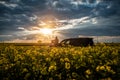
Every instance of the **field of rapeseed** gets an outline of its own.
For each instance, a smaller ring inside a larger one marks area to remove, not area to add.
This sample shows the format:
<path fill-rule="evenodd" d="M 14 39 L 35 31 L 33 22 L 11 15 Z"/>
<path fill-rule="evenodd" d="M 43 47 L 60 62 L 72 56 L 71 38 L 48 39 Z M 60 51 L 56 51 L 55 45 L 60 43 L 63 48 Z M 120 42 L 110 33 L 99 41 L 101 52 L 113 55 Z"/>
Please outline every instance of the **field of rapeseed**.
<path fill-rule="evenodd" d="M 0 48 L 0 80 L 44 80 L 120 80 L 120 45 L 108 46 L 104 45 L 106 44 L 102 44 L 98 46 L 78 47 L 71 47 L 73 46 L 65 47 L 57 47 L 37 46 L 23 46 L 5 45 L 1 45 Z"/>

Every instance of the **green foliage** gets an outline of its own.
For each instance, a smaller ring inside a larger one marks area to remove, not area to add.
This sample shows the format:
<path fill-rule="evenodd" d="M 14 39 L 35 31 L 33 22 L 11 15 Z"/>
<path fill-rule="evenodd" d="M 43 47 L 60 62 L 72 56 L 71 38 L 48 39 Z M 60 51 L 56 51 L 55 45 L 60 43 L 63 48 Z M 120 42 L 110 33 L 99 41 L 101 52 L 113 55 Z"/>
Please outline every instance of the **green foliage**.
<path fill-rule="evenodd" d="M 71 47 L 73 46 L 65 47 L 57 47 L 37 46 L 17 46 L 11 45 L 9 46 L 5 45 L 1 45 L 0 48 L 0 79 L 3 80 L 18 80 L 16 79 L 23 80 L 116 80 L 120 79 L 120 45 L 115 46 L 108 46 L 104 44 L 100 45 L 84 47 Z"/>

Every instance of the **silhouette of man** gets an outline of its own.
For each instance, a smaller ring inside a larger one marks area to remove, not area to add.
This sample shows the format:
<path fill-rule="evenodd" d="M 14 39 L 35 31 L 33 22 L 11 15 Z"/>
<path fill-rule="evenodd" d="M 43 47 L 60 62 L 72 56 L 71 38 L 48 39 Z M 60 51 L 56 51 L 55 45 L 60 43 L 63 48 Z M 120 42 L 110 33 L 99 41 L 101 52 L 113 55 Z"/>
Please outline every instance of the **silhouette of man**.
<path fill-rule="evenodd" d="M 59 38 L 58 40 L 57 35 L 54 40 L 54 45 L 57 46 L 59 42 Z"/>
<path fill-rule="evenodd" d="M 58 46 L 59 40 L 57 37 L 57 35 L 54 40 L 51 40 L 51 42 L 50 46 Z"/>

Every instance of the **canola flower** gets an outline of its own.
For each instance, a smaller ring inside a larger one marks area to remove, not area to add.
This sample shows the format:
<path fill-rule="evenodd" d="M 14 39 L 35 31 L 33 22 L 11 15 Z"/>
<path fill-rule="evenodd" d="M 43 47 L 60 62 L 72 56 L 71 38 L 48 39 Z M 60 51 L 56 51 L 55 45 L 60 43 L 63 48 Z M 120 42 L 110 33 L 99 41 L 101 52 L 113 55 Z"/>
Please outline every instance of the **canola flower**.
<path fill-rule="evenodd" d="M 108 46 L 107 46 L 104 44 L 98 46 L 97 45 L 92 47 L 91 46 L 85 47 L 71 47 L 73 46 L 67 47 L 58 47 L 34 46 L 19 46 L 9 45 L 11 46 L 1 45 L 0 48 L 0 75 L 1 80 L 7 80 L 5 79 L 11 80 L 15 80 L 19 78 L 22 80 L 26 79 L 27 80 L 31 79 L 34 80 L 47 80 L 51 79 L 56 80 L 79 80 L 79 79 L 83 80 L 87 79 L 88 80 L 100 80 L 104 79 L 109 80 L 117 80 L 117 78 L 120 78 L 120 71 L 119 67 L 120 61 L 119 63 L 120 57 L 120 45 Z"/>
<path fill-rule="evenodd" d="M 50 72 L 56 70 L 56 66 L 55 65 L 51 65 L 48 70 Z"/>
<path fill-rule="evenodd" d="M 89 75 L 91 74 L 91 73 L 90 69 L 89 69 L 84 72 Z"/>
<path fill-rule="evenodd" d="M 70 67 L 70 63 L 66 62 L 65 65 L 65 69 L 70 69 L 71 65 Z"/>

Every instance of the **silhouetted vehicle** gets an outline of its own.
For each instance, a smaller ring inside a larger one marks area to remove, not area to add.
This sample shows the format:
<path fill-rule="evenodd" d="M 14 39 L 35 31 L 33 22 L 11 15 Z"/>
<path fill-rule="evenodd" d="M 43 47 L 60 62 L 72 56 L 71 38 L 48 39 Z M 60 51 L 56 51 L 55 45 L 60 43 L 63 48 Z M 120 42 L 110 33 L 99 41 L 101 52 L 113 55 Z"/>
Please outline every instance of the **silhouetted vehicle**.
<path fill-rule="evenodd" d="M 69 45 L 74 46 L 93 46 L 94 45 L 93 38 L 68 38 L 70 39 L 65 39 L 60 42 L 59 45 L 60 46 L 65 46 Z"/>

